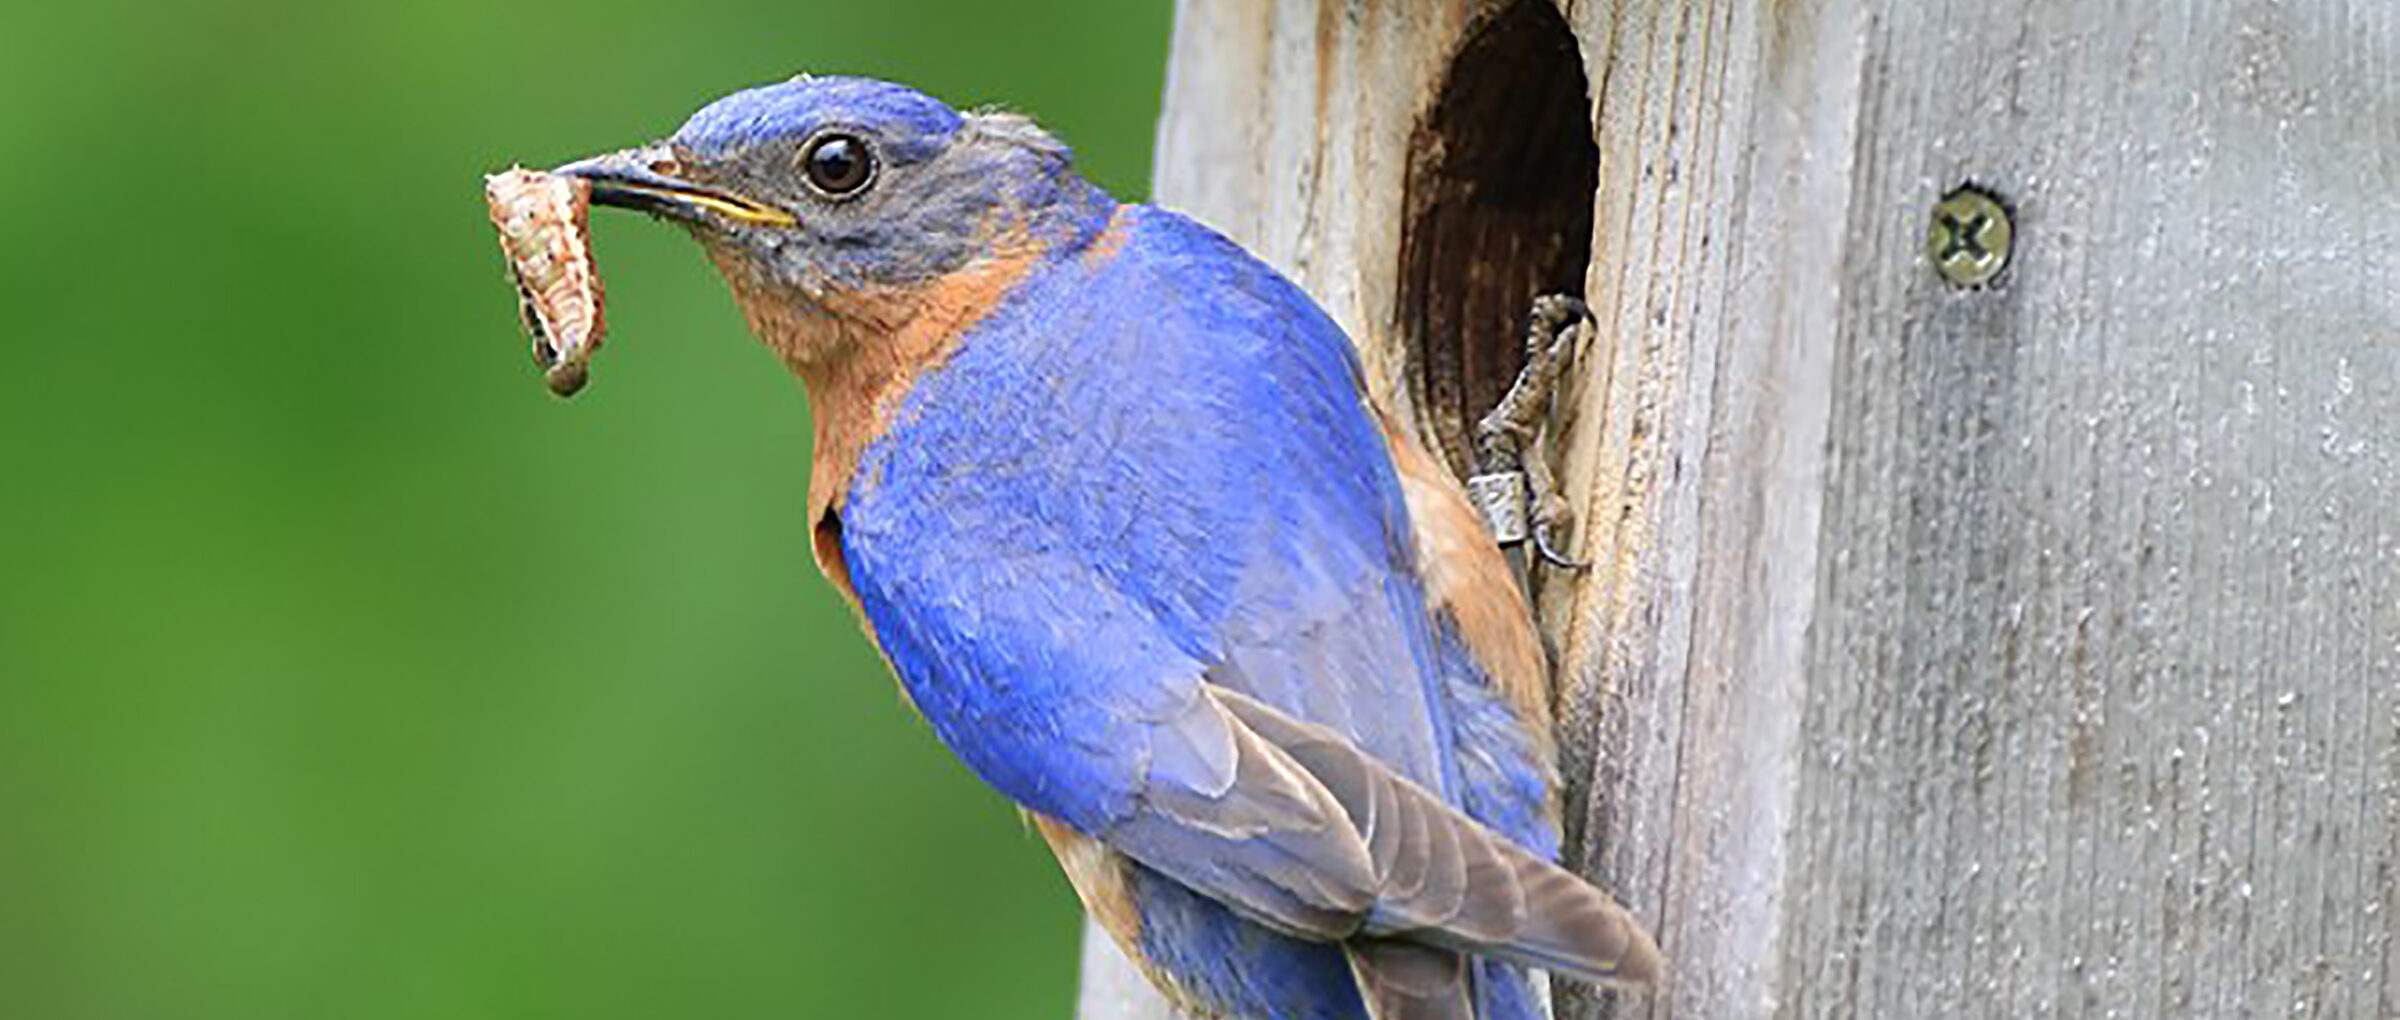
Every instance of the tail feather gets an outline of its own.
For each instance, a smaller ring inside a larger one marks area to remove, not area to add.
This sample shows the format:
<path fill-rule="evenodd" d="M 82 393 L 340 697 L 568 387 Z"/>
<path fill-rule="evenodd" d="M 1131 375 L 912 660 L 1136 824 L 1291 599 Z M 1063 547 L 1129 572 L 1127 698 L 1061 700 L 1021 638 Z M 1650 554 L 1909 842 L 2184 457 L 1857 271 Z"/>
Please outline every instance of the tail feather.
<path fill-rule="evenodd" d="M 1467 961 L 1457 953 L 1402 941 L 1360 939 L 1344 944 L 1344 950 L 1371 1020 L 1479 1020 Z"/>

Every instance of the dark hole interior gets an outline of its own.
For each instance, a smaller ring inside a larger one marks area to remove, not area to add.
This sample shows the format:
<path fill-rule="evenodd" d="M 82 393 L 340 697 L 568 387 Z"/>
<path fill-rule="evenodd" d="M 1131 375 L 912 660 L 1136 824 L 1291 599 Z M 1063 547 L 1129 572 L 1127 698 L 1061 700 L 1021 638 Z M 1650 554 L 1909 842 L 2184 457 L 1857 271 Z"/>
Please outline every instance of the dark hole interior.
<path fill-rule="evenodd" d="M 1554 7 L 1544 0 L 1520 0 L 1475 28 L 1450 69 L 1435 104 L 1413 136 L 1405 187 L 1406 228 L 1402 238 L 1398 325 L 1408 358 L 1409 381 L 1433 442 L 1462 478 L 1468 473 L 1473 423 L 1503 396 L 1523 361 L 1521 330 L 1532 299 L 1543 292 L 1580 293 L 1588 260 L 1598 162 L 1586 81 L 1573 33 Z"/>

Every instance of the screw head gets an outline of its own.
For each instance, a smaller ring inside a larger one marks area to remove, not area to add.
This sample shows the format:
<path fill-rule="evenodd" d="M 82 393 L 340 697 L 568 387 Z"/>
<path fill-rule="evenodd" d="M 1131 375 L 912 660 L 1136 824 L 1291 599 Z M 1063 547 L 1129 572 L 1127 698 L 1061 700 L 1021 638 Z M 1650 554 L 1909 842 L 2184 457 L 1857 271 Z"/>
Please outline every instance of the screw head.
<path fill-rule="evenodd" d="M 1943 197 L 1932 210 L 1925 251 L 1940 276 L 1956 288 L 1979 287 L 1994 278 L 2008 263 L 2013 242 L 2013 225 L 2011 214 L 1995 195 L 1974 185 L 1963 185 Z"/>

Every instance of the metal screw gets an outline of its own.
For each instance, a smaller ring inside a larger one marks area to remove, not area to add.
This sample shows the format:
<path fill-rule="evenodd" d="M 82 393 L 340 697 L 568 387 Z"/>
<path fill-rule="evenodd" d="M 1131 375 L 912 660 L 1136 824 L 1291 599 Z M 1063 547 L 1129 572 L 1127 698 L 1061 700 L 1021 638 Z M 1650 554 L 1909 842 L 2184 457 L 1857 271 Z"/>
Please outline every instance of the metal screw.
<path fill-rule="evenodd" d="M 1927 253 L 1939 274 L 1956 288 L 1980 287 L 1998 274 L 2008 263 L 2013 242 L 2013 223 L 2009 212 L 1994 195 L 1973 185 L 1964 185 L 1950 192 L 1933 208 L 1927 239 Z"/>

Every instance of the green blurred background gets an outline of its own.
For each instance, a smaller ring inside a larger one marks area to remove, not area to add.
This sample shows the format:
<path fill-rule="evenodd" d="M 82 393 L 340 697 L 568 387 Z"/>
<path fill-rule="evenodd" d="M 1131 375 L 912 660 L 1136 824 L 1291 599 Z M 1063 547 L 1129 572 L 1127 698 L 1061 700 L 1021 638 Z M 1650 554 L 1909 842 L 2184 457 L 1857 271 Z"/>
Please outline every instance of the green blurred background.
<path fill-rule="evenodd" d="M 808 558 L 802 516 L 809 430 L 799 388 L 753 340 L 693 244 L 675 230 L 616 213 L 594 217 L 613 330 L 590 389 L 570 403 L 549 396 L 529 361 L 479 192 L 479 174 L 519 161 L 538 166 L 663 135 L 712 96 L 804 70 L 898 77 L 962 105 L 997 103 L 1033 112 L 1077 147 L 1085 171 L 1129 198 L 1143 194 L 1170 19 L 1164 0 L 659 3 L 140 4 L 99 2 L 18 8 L 0 44 L 0 622 L 0 1018 L 1064 1017 L 1071 1005 L 1077 908 L 1039 841 L 935 744 Z"/>

